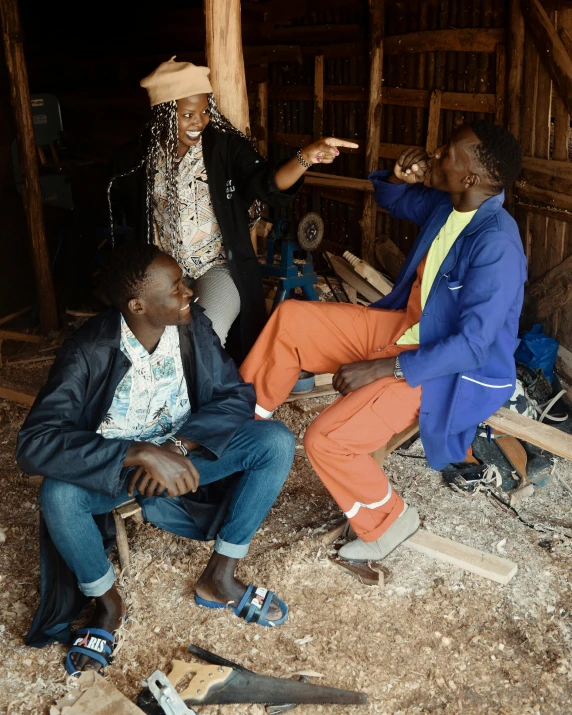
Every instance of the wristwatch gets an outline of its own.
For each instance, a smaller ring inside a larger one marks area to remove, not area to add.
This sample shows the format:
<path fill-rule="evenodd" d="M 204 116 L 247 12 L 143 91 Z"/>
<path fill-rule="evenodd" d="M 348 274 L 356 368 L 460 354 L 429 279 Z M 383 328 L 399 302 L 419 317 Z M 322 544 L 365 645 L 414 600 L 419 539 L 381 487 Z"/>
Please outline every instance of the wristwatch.
<path fill-rule="evenodd" d="M 400 379 L 404 379 L 404 374 L 401 368 L 399 357 L 396 357 L 395 359 L 394 374 L 395 378 Z"/>

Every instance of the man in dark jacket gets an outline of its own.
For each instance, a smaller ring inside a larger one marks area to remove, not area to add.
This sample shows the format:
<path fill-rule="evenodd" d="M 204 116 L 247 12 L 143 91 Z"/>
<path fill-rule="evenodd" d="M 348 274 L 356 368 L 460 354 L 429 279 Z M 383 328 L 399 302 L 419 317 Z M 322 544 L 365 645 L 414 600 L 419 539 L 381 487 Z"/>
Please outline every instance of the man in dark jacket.
<path fill-rule="evenodd" d="M 192 292 L 182 282 L 182 272 L 175 260 L 154 246 L 145 244 L 117 250 L 104 278 L 105 290 L 114 308 L 88 321 L 65 343 L 18 437 L 17 462 L 24 471 L 44 476 L 40 497 L 43 521 L 52 547 L 66 564 L 82 594 L 97 603 L 89 630 L 80 631 L 65 664 L 69 672 L 108 665 L 114 641 L 112 632 L 119 626 L 125 611 L 95 516 L 106 514 L 136 494 L 146 520 L 183 536 L 196 539 L 213 538 L 195 517 L 193 497 L 205 486 L 236 474 L 226 517 L 217 531 L 214 552 L 196 587 L 196 603 L 213 609 L 230 605 L 238 616 L 267 625 L 280 625 L 287 617 L 287 606 L 272 592 L 242 584 L 234 575 L 238 560 L 247 554 L 250 542 L 279 493 L 293 460 L 294 438 L 287 428 L 276 422 L 265 424 L 253 420 L 255 399 L 253 386 L 242 381 L 232 360 L 224 352 L 201 308 L 191 305 Z M 67 629 L 66 613 L 50 621 L 42 607 L 33 627 L 33 644 L 57 638 Z M 42 597 L 49 598 L 43 572 Z"/>

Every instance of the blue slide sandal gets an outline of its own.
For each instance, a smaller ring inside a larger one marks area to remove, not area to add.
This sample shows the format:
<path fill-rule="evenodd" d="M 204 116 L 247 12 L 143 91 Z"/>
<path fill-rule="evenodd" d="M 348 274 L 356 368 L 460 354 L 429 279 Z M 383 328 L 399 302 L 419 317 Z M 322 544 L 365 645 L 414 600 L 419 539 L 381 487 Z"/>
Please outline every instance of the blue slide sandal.
<path fill-rule="evenodd" d="M 288 616 L 288 607 L 274 592 L 262 587 L 256 587 L 250 584 L 237 607 L 233 607 L 219 602 L 205 600 L 195 594 L 195 602 L 200 606 L 212 609 L 224 609 L 229 608 L 237 617 L 242 618 L 248 623 L 257 623 L 262 626 L 269 627 L 281 626 L 286 620 Z M 282 614 L 279 619 L 272 621 L 267 619 L 266 616 L 273 600 L 276 602 L 280 609 Z"/>
<path fill-rule="evenodd" d="M 112 654 L 115 643 L 115 638 L 112 634 L 105 630 L 97 628 L 84 628 L 77 631 L 72 645 L 68 651 L 65 664 L 66 670 L 70 675 L 81 675 L 81 671 L 78 671 L 73 662 L 71 656 L 75 654 L 79 654 L 87 656 L 97 662 L 104 668 L 111 664 L 113 660 Z"/>

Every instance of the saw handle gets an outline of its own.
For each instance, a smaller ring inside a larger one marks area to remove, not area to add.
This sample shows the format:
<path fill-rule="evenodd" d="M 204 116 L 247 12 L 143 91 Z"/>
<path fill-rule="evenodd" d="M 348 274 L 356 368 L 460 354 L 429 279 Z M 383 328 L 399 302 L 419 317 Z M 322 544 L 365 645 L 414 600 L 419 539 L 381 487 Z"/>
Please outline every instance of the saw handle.
<path fill-rule="evenodd" d="M 224 658 L 195 645 L 191 644 L 188 648 L 188 652 L 211 664 L 227 667 L 246 672 L 254 672 L 247 669 L 242 666 Z"/>

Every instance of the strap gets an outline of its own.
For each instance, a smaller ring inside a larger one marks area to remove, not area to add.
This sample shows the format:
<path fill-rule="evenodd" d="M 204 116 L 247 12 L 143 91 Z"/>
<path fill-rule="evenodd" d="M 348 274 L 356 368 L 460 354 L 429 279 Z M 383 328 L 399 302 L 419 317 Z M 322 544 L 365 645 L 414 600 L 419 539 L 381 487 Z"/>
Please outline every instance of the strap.
<path fill-rule="evenodd" d="M 71 659 L 71 655 L 78 653 L 86 656 L 100 663 L 101 667 L 107 667 L 111 662 L 111 660 L 91 649 L 76 646 L 72 646 L 67 653 L 65 667 L 68 674 L 72 675 L 75 673 L 79 672 Z"/>
<path fill-rule="evenodd" d="M 247 589 L 241 600 L 236 608 L 236 615 L 239 617 L 245 617 L 248 612 L 250 605 L 250 597 L 255 586 L 251 584 Z"/>

